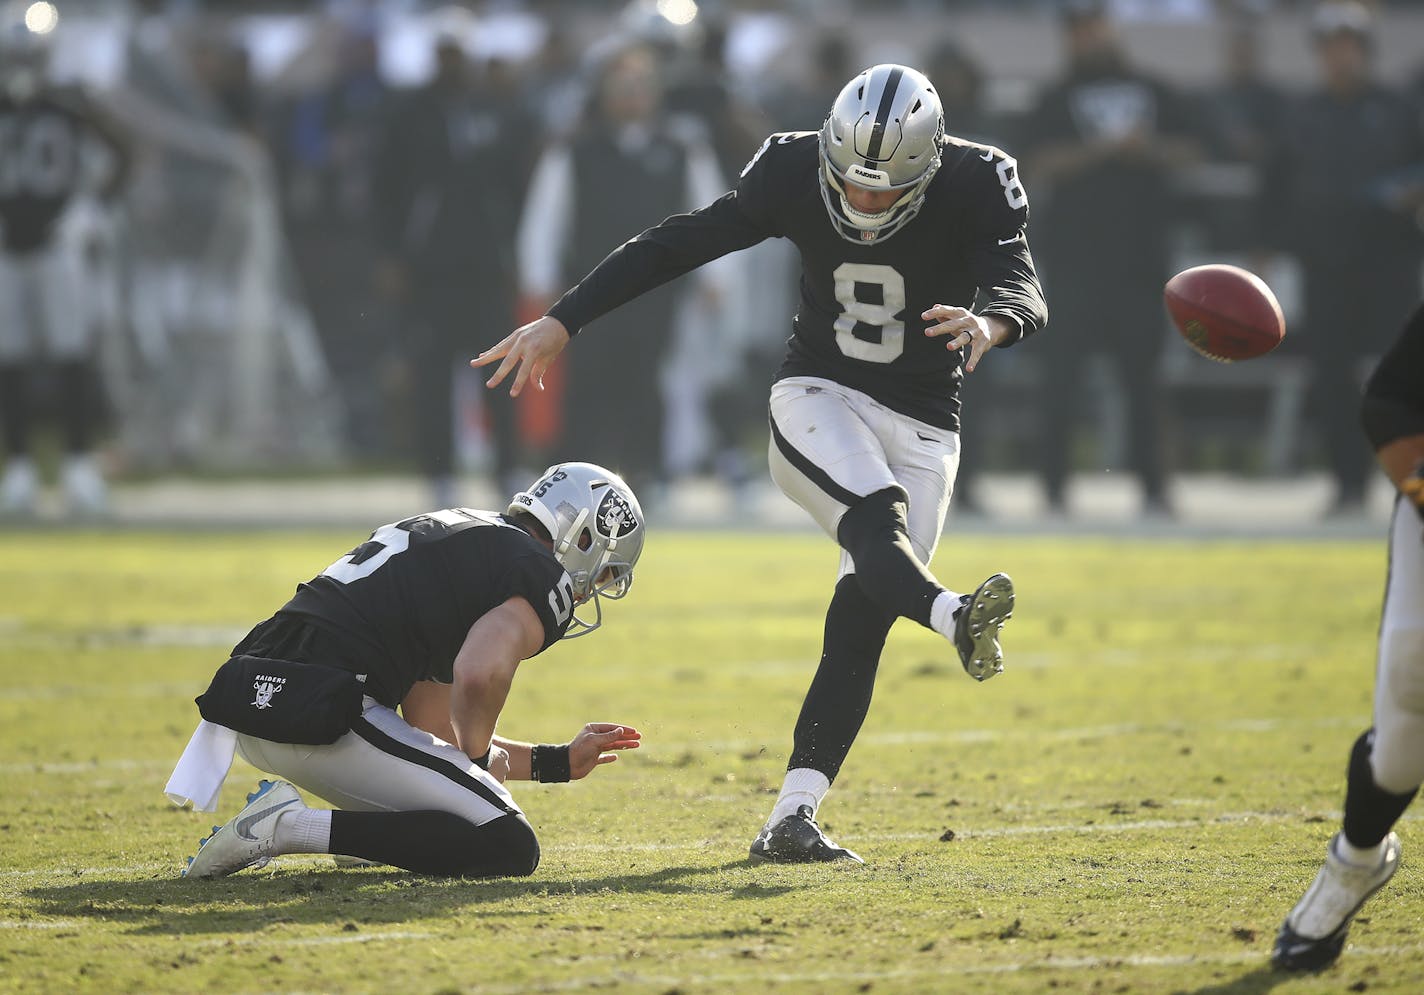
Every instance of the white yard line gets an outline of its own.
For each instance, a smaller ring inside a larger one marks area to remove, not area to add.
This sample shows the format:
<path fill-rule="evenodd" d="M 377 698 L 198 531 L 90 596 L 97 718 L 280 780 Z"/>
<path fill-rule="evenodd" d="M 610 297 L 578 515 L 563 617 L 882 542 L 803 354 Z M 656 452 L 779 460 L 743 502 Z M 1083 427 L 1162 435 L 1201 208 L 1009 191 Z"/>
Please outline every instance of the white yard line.
<path fill-rule="evenodd" d="M 752 969 L 742 973 L 633 973 L 621 971 L 600 977 L 585 976 L 566 980 L 479 988 L 483 995 L 521 995 L 528 993 L 639 986 L 657 987 L 834 983 L 837 987 L 856 982 L 1014 974 L 1041 971 L 1098 971 L 1125 967 L 1154 969 L 1199 966 L 1231 967 L 1249 965 L 1267 966 L 1268 958 L 1264 949 L 1248 949 L 1229 953 L 1102 956 L 1086 957 L 1045 957 L 1041 959 L 867 971 L 759 971 Z M 1424 945 L 1365 947 L 1351 945 L 1346 948 L 1347 957 L 1414 957 L 1424 952 Z"/>
<path fill-rule="evenodd" d="M 1361 714 L 1302 719 L 1288 718 L 1245 718 L 1211 722 L 1122 723 L 1062 728 L 1032 728 L 909 730 L 863 734 L 858 742 L 886 745 L 903 745 L 949 743 L 979 743 L 1009 740 L 1018 741 L 1048 742 L 1118 738 L 1126 736 L 1172 734 L 1182 732 L 1246 732 L 1259 733 L 1288 729 L 1324 729 L 1366 727 L 1369 717 Z M 0 763 L 0 774 L 72 774 L 95 773 L 106 769 L 123 770 L 166 768 L 176 761 L 176 753 L 172 760 L 118 758 L 85 762 L 53 763 L 42 761 Z M 741 739 L 735 740 L 680 742 L 659 742 L 642 748 L 643 753 L 652 755 L 741 752 L 765 747 L 765 741 Z"/>
<path fill-rule="evenodd" d="M 1368 715 L 1362 714 L 1315 718 L 1244 718 L 1211 722 L 1120 723 L 1062 728 L 1033 728 L 910 730 L 862 734 L 856 742 L 889 745 L 910 745 L 920 743 L 980 743 L 1006 740 L 1021 741 L 1058 741 L 1114 738 L 1132 735 L 1154 735 L 1184 732 L 1266 732 L 1284 729 L 1325 729 L 1358 726 L 1363 729 L 1368 723 Z M 730 752 L 764 748 L 766 740 L 733 740 L 689 742 L 658 742 L 643 748 L 660 754 L 694 751 Z"/>
<path fill-rule="evenodd" d="M 108 771 L 149 770 L 171 769 L 177 757 L 170 759 L 129 759 L 119 758 L 89 761 L 55 762 L 36 761 L 0 763 L 0 775 L 37 774 L 87 774 Z"/>
<path fill-rule="evenodd" d="M 957 830 L 955 840 L 1058 834 L 1101 835 L 1162 829 L 1201 828 L 1244 824 L 1253 822 L 1272 823 L 1299 820 L 1299 813 L 1268 812 L 1237 812 L 1192 819 L 1156 819 L 1117 823 L 1103 822 L 1088 824 L 1052 824 Z M 726 838 L 691 840 L 669 843 L 643 843 L 596 841 L 544 845 L 545 852 L 551 854 L 617 850 L 623 852 L 680 852 L 727 848 L 740 854 L 746 841 L 740 836 Z M 0 871 L 0 882 L 15 882 L 47 877 L 78 879 L 170 870 L 177 876 L 180 860 L 136 863 L 95 867 L 73 868 L 62 866 L 21 870 Z M 865 833 L 844 838 L 859 843 L 914 841 L 937 842 L 937 829 L 913 833 Z M 314 867 L 329 866 L 323 857 L 307 858 L 290 855 L 276 858 L 290 868 L 296 863 L 310 863 Z M 1414 821 L 1408 815 L 1402 821 Z"/>
<path fill-rule="evenodd" d="M 31 701 L 71 701 L 79 699 L 191 698 L 203 691 L 206 680 L 212 679 L 208 676 L 188 682 L 169 682 L 61 684 L 22 687 L 0 688 L 0 701 L 26 702 Z"/>

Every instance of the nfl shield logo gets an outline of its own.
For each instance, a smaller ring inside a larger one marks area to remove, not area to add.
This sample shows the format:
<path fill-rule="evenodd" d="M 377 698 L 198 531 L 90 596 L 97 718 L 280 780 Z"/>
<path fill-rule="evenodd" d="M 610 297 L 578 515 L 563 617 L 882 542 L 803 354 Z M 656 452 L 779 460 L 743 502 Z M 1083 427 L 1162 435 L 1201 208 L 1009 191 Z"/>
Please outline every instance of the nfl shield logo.
<path fill-rule="evenodd" d="M 876 239 L 878 233 L 874 231 L 862 230 L 860 234 L 860 239 L 864 242 L 870 242 Z"/>

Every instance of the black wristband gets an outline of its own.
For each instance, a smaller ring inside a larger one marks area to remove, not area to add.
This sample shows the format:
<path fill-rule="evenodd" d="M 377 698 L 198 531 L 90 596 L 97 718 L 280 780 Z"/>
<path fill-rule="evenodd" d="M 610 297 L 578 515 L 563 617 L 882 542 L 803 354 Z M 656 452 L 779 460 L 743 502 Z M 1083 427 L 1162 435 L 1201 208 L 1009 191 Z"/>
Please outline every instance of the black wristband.
<path fill-rule="evenodd" d="M 473 758 L 473 762 L 482 769 L 487 771 L 491 754 L 492 753 L 493 745 L 489 748 L 483 756 L 477 758 Z"/>
<path fill-rule="evenodd" d="M 550 783 L 567 782 L 571 780 L 570 749 L 568 744 L 560 745 L 540 744 L 531 747 L 531 777 L 535 782 Z"/>

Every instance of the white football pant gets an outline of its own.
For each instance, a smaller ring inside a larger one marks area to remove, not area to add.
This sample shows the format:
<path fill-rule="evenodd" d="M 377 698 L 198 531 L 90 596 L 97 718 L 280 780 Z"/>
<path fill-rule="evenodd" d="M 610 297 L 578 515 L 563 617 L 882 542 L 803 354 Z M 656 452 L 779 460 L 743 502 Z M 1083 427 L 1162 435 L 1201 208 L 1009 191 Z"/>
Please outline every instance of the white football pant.
<path fill-rule="evenodd" d="M 1424 783 L 1424 522 L 1408 502 L 1400 497 L 1396 501 L 1391 530 L 1388 581 L 1380 625 L 1374 715 L 1375 733 L 1371 757 L 1373 776 L 1380 789 L 1402 795 Z"/>
<path fill-rule="evenodd" d="M 0 253 L 0 363 L 11 364 L 27 362 L 42 357 L 60 361 L 82 360 L 90 356 L 94 337 L 92 323 L 85 307 L 90 295 L 83 266 L 77 252 L 61 239 L 50 246 L 29 254 Z"/>
<path fill-rule="evenodd" d="M 872 493 L 893 487 L 900 487 L 908 497 L 908 536 L 917 557 L 926 565 L 931 561 L 942 530 L 959 465 L 960 434 L 938 428 L 892 410 L 859 391 L 822 378 L 794 377 L 774 383 L 770 397 L 771 437 L 768 456 L 772 478 L 783 493 L 808 512 L 830 537 L 836 540 L 839 522 L 850 506 Z M 855 570 L 848 553 L 842 550 L 839 576 Z"/>
<path fill-rule="evenodd" d="M 474 763 L 456 747 L 411 726 L 393 710 L 366 697 L 362 716 L 353 728 L 333 744 L 322 746 L 282 744 L 239 734 L 236 748 L 252 766 L 280 777 L 342 809 L 353 811 L 415 811 L 436 810 L 452 813 L 480 826 L 504 815 L 521 812 L 504 785 Z"/>

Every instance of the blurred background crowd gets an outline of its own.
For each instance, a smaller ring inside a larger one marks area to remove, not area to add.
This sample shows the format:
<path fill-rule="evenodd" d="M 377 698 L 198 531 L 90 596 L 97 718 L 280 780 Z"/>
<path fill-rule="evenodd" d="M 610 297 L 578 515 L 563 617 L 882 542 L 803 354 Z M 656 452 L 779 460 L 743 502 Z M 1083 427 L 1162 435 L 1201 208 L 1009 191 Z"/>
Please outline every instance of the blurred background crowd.
<path fill-rule="evenodd" d="M 1118 470 L 1135 475 L 1144 508 L 1170 514 L 1176 473 L 1329 474 L 1335 511 L 1358 508 L 1370 477 L 1354 401 L 1370 364 L 1420 297 L 1424 236 L 1424 3 L 1260 0 L 632 0 L 499 0 L 450 6 L 386 0 L 312 2 L 57 2 L 8 4 L 0 57 L 0 421 L 5 459 L 0 509 L 23 515 L 52 476 L 75 511 L 103 513 L 106 480 L 176 472 L 233 473 L 383 469 L 420 473 L 439 503 L 460 501 L 459 481 L 475 476 L 503 490 L 555 459 L 585 458 L 620 467 L 652 499 L 681 479 L 715 477 L 735 491 L 764 478 L 765 396 L 796 307 L 797 260 L 789 246 L 770 243 L 714 264 L 589 326 L 551 372 L 545 392 L 486 392 L 466 360 L 545 308 L 614 246 L 665 216 L 715 200 L 771 131 L 817 129 L 839 88 L 863 66 L 891 60 L 920 66 L 941 91 L 949 133 L 1002 147 L 1018 158 L 1033 209 L 1029 233 L 1053 315 L 1042 336 L 992 357 L 967 383 L 964 456 L 956 506 L 972 510 L 985 472 L 1032 476 L 1049 508 L 1068 504 L 1074 474 Z M 1215 366 L 1173 341 L 1160 304 L 1161 283 L 1176 269 L 1207 260 L 1239 262 L 1261 273 L 1282 297 L 1291 330 L 1278 352 L 1252 363 Z"/>

